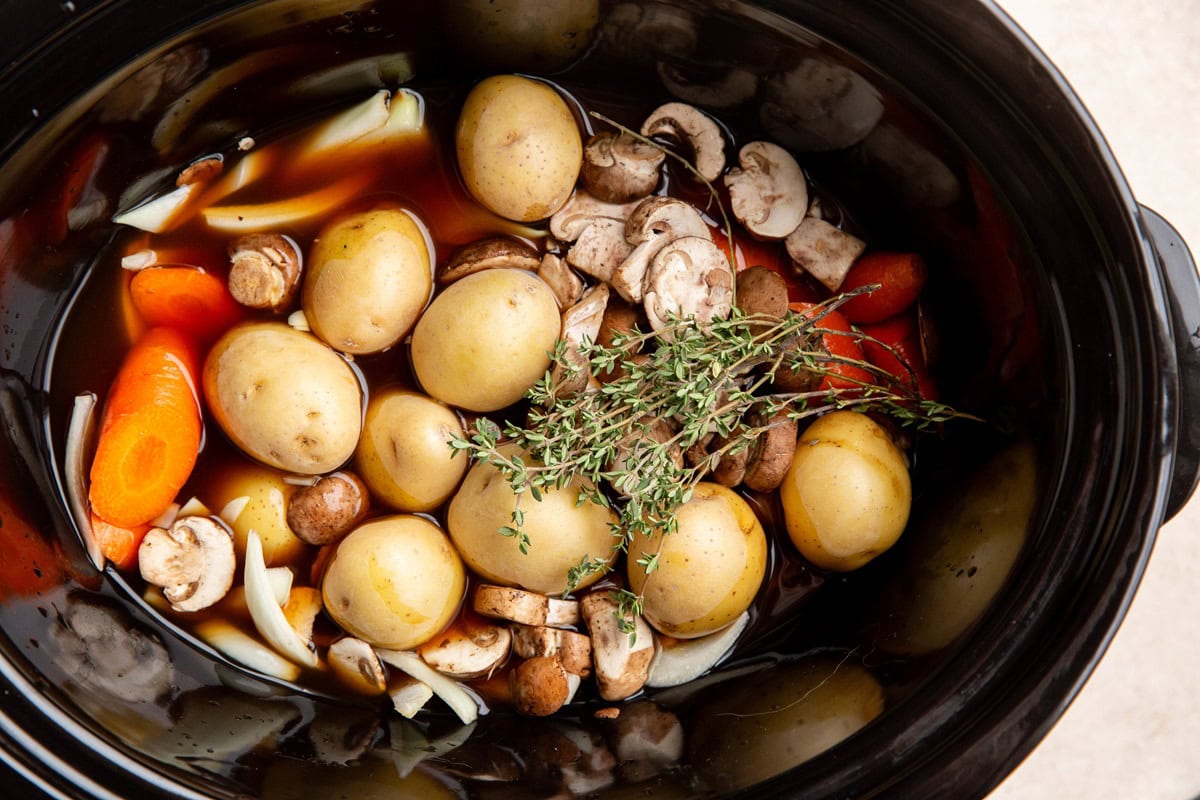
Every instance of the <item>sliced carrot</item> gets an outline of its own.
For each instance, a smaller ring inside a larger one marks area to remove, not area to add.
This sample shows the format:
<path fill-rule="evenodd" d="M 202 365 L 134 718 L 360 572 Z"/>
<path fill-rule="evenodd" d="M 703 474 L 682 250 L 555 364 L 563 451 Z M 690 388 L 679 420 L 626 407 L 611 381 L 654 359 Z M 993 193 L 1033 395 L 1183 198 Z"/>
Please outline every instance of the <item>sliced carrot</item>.
<path fill-rule="evenodd" d="M 112 524 L 93 513 L 91 517 L 93 533 L 99 544 L 102 552 L 106 558 L 122 570 L 132 569 L 136 565 L 139 547 L 143 539 L 152 526 L 148 524 L 144 524 L 131 527 L 124 527 Z"/>
<path fill-rule="evenodd" d="M 133 303 L 139 314 L 148 325 L 155 327 L 163 326 L 187 333 L 203 341 L 213 340 L 243 317 L 243 309 L 231 296 L 225 283 L 222 279 L 197 267 L 187 266 L 155 266 L 136 272 L 129 286 Z"/>
<path fill-rule="evenodd" d="M 106 400 L 96 452 L 91 469 L 90 501 L 95 515 L 115 526 L 131 528 L 150 522 L 166 510 L 188 478 L 197 459 L 201 436 L 201 421 L 194 380 L 199 371 L 196 353 L 185 336 L 169 328 L 151 328 L 127 354 Z"/>
<path fill-rule="evenodd" d="M 896 316 L 913 305 L 919 296 L 927 277 L 927 269 L 923 260 L 919 255 L 907 253 L 878 252 L 861 257 L 849 270 L 840 289 L 844 293 L 872 285 L 879 286 L 874 291 L 851 298 L 841 306 L 840 312 L 853 323 L 877 323 Z"/>
<path fill-rule="evenodd" d="M 825 374 L 820 385 L 823 391 L 836 390 L 845 394 L 851 394 L 875 383 L 873 375 L 866 369 L 853 362 L 865 363 L 866 359 L 858 337 L 847 319 L 837 310 L 824 312 L 814 327 L 822 331 L 822 344 L 832 358 L 824 364 Z M 817 316 L 812 303 L 799 302 L 788 304 L 791 310 L 805 316 Z"/>
<path fill-rule="evenodd" d="M 865 355 L 872 364 L 890 373 L 908 387 L 916 390 L 924 400 L 938 400 L 938 388 L 927 367 L 920 345 L 920 337 L 915 310 L 910 310 L 888 320 L 872 325 L 864 325 L 862 329 L 868 338 L 863 339 L 862 348 Z"/>

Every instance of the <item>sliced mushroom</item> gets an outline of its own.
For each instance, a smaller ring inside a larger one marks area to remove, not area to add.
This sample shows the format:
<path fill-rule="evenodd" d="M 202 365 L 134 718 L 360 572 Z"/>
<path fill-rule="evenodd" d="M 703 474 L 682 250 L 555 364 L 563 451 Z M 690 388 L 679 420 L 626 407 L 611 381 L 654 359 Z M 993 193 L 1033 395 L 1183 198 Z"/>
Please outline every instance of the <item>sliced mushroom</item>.
<path fill-rule="evenodd" d="M 468 245 L 458 250 L 438 277 L 438 283 L 447 284 L 474 273 L 493 268 L 506 268 L 536 271 L 539 265 L 538 252 L 530 245 L 515 239 L 496 237 L 482 240 Z"/>
<path fill-rule="evenodd" d="M 611 701 L 623 699 L 639 691 L 646 682 L 654 652 L 654 641 L 650 628 L 640 616 L 626 617 L 624 621 L 631 623 L 635 631 L 632 637 L 621 629 L 621 621 L 618 616 L 618 604 L 606 592 L 594 592 L 581 600 L 582 614 L 591 635 L 594 667 L 599 694 L 603 699 Z"/>
<path fill-rule="evenodd" d="M 753 266 L 736 273 L 736 305 L 747 317 L 757 315 L 776 320 L 782 319 L 787 314 L 789 301 L 787 284 L 784 278 L 776 272 L 763 266 Z"/>
<path fill-rule="evenodd" d="M 369 507 L 369 496 L 363 481 L 351 472 L 340 471 L 322 477 L 313 485 L 304 487 L 295 492 L 288 501 L 286 516 L 287 525 L 300 540 L 312 545 L 321 546 L 341 540 L 365 515 Z"/>
<path fill-rule="evenodd" d="M 138 559 L 141 575 L 147 582 L 163 588 L 165 596 L 175 611 L 192 612 L 209 607 L 224 597 L 232 585 L 236 564 L 233 539 L 228 529 L 216 520 L 209 517 L 188 516 L 177 519 L 168 529 L 153 528 L 146 535 L 139 548 Z"/>
<path fill-rule="evenodd" d="M 579 676 L 568 672 L 559 660 L 547 656 L 536 656 L 520 663 L 510 674 L 510 686 L 515 709 L 520 713 L 532 716 L 547 716 L 556 712 L 569 701 L 579 683 Z"/>
<path fill-rule="evenodd" d="M 567 672 L 587 678 L 591 673 L 591 641 L 586 635 L 565 629 L 541 626 L 515 625 L 512 630 L 513 651 L 522 658 L 530 658 L 542 656 L 554 658 L 562 663 Z"/>
<path fill-rule="evenodd" d="M 725 175 L 724 181 L 730 195 L 731 207 L 735 216 L 755 238 L 773 241 L 783 239 L 794 230 L 804 219 L 808 206 L 808 190 L 804 174 L 791 154 L 771 142 L 755 141 L 744 145 L 739 152 L 739 166 L 732 169 Z"/>
<path fill-rule="evenodd" d="M 711 230 L 695 208 L 682 200 L 663 196 L 653 196 L 639 203 L 629 216 L 625 230 L 626 240 L 635 248 L 614 272 L 611 278 L 612 288 L 628 301 L 634 303 L 642 303 L 645 277 L 651 263 L 660 250 L 675 240 L 684 237 L 712 238 Z"/>
<path fill-rule="evenodd" d="M 758 89 L 758 77 L 748 70 L 737 68 L 723 69 L 716 78 L 704 81 L 693 80 L 691 75 L 686 75 L 676 63 L 660 62 L 656 68 L 660 79 L 669 92 L 681 101 L 703 107 L 717 109 L 729 109 L 753 99 Z"/>
<path fill-rule="evenodd" d="M 557 362 L 551 371 L 555 378 L 556 394 L 561 397 L 571 396 L 585 389 L 591 376 L 588 359 L 581 351 L 585 342 L 593 343 L 597 341 L 601 324 L 610 294 L 608 286 L 602 283 L 593 286 L 586 291 L 580 301 L 565 311 L 562 317 L 562 331 L 560 337 L 565 347 L 565 359 L 572 371 Z"/>
<path fill-rule="evenodd" d="M 577 274 L 571 269 L 563 259 L 552 253 L 547 253 L 541 257 L 537 271 L 537 275 L 551 288 L 560 307 L 566 308 L 578 302 L 584 291 L 584 284 Z"/>
<path fill-rule="evenodd" d="M 222 154 L 214 154 L 199 158 L 191 163 L 180 172 L 176 179 L 176 186 L 179 187 L 196 183 L 206 184 L 222 172 L 224 165 L 224 160 Z"/>
<path fill-rule="evenodd" d="M 330 645 L 327 655 L 329 664 L 334 674 L 346 687 L 365 695 L 378 695 L 387 691 L 387 682 L 382 663 L 371 646 L 362 640 L 352 637 L 344 637 Z"/>
<path fill-rule="evenodd" d="M 788 147 L 801 151 L 821 151 L 847 148 L 863 140 L 878 122 L 884 111 L 883 102 L 877 90 L 859 75 L 843 66 L 811 57 L 785 73 L 773 76 L 766 81 L 764 101 L 759 106 L 761 123 L 772 139 Z"/>
<path fill-rule="evenodd" d="M 510 587 L 480 584 L 475 593 L 473 607 L 475 611 L 486 616 L 534 626 L 570 626 L 578 623 L 580 619 L 579 602 L 572 600 L 564 600 Z"/>
<path fill-rule="evenodd" d="M 656 108 L 643 122 L 640 132 L 646 137 L 662 136 L 688 143 L 693 153 L 692 163 L 701 176 L 709 182 L 715 182 L 725 170 L 725 141 L 720 129 L 714 119 L 698 109 L 685 103 L 671 102 Z"/>
<path fill-rule="evenodd" d="M 582 189 L 576 189 L 565 205 L 551 216 L 548 229 L 553 237 L 564 242 L 574 242 L 592 222 L 600 218 L 614 219 L 623 221 L 627 219 L 638 204 L 637 201 L 617 204 L 604 202 Z"/>
<path fill-rule="evenodd" d="M 566 255 L 566 261 L 584 273 L 600 281 L 611 282 L 614 273 L 630 255 L 634 249 L 626 240 L 626 225 L 624 220 L 605 218 L 596 219 L 582 231 Z"/>
<path fill-rule="evenodd" d="M 865 249 L 866 243 L 827 222 L 810 216 L 805 218 L 800 224 L 786 239 L 786 248 L 790 256 L 797 265 L 812 275 L 831 291 L 837 292 L 850 268 Z"/>
<path fill-rule="evenodd" d="M 780 409 L 768 420 L 767 428 L 757 439 L 751 449 L 743 481 L 747 487 L 755 491 L 768 492 L 779 488 L 783 481 L 794 457 L 798 436 L 798 422 L 790 417 L 787 409 Z"/>
<path fill-rule="evenodd" d="M 470 615 L 461 616 L 445 630 L 417 650 L 418 654 L 429 666 L 446 675 L 461 679 L 488 677 L 507 660 L 512 648 L 513 636 L 507 627 L 490 624 Z"/>
<path fill-rule="evenodd" d="M 228 248 L 230 267 L 227 287 L 235 300 L 246 307 L 277 312 L 283 311 L 293 302 L 301 283 L 302 261 L 300 248 L 292 238 L 279 234 L 263 233 L 245 235 L 233 241 Z"/>
<path fill-rule="evenodd" d="M 742 483 L 746 474 L 750 455 L 748 447 L 740 447 L 736 446 L 721 455 L 712 469 L 710 476 L 714 482 L 727 487 L 735 487 Z M 714 441 L 714 450 L 729 444 L 729 440 L 718 436 Z"/>
<path fill-rule="evenodd" d="M 603 131 L 592 136 L 584 149 L 581 175 L 584 185 L 591 194 L 601 200 L 612 203 L 622 203 L 649 196 L 659 184 L 661 166 L 666 154 L 659 148 L 623 132 Z"/>
<path fill-rule="evenodd" d="M 682 640 L 660 637 L 656 641 L 656 653 L 650 668 L 647 686 L 658 688 L 677 686 L 695 680 L 715 667 L 732 649 L 738 638 L 748 625 L 750 615 L 745 611 L 729 625 L 721 630 L 696 639 Z"/>
<path fill-rule="evenodd" d="M 727 317 L 732 308 L 734 276 L 728 258 L 710 239 L 689 236 L 677 239 L 666 245 L 655 257 L 645 277 L 644 305 L 650 325 L 657 332 L 671 325 L 671 318 L 693 318 L 697 324 L 703 327 L 715 319 Z"/>

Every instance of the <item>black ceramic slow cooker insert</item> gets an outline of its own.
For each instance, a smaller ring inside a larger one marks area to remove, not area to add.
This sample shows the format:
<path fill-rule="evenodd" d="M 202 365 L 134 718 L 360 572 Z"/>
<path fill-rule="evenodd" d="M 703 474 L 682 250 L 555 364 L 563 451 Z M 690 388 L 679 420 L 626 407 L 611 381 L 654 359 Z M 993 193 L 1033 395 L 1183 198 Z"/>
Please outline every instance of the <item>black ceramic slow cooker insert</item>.
<path fill-rule="evenodd" d="M 648 107 L 673 97 L 668 76 L 686 75 L 693 88 L 735 69 L 754 75 L 757 88 L 731 108 L 713 111 L 749 136 L 769 136 L 794 150 L 811 177 L 882 238 L 927 253 L 932 267 L 930 309 L 944 332 L 942 378 L 949 401 L 987 416 L 988 424 L 922 449 L 926 505 L 963 488 L 959 474 L 981 474 L 1016 442 L 1031 454 L 1032 511 L 1006 576 L 980 603 L 981 612 L 934 647 L 901 657 L 867 646 L 909 613 L 889 605 L 918 545 L 903 543 L 863 580 L 831 579 L 804 612 L 842 604 L 848 635 L 800 623 L 777 632 L 747 657 L 778 659 L 754 681 L 792 680 L 804 659 L 847 659 L 876 671 L 885 689 L 885 711 L 866 727 L 811 758 L 783 756 L 766 772 L 729 766 L 740 757 L 709 734 L 703 696 L 678 706 L 686 740 L 679 762 L 582 788 L 595 795 L 981 798 L 1033 748 L 1070 702 L 1104 651 L 1132 598 L 1160 526 L 1188 500 L 1200 475 L 1200 375 L 1194 333 L 1200 326 L 1200 287 L 1188 249 L 1166 221 L 1137 203 L 1084 107 L 1027 37 L 991 3 L 785 0 L 770 2 L 594 2 L 594 20 L 569 48 L 484 47 L 464 39 L 455 17 L 478 5 L 504 17 L 482 35 L 518 35 L 550 19 L 557 4 L 536 0 L 485 3 L 179 0 L 169 4 L 128 0 L 50 4 L 17 0 L 6 4 L 0 44 L 0 381 L 0 749 L 14 796 L 112 797 L 539 796 L 551 791 L 526 771 L 515 784 L 487 783 L 452 764 L 451 749 L 410 762 L 386 709 L 334 703 L 238 667 L 157 616 L 123 577 L 91 568 L 64 505 L 61 461 L 68 400 L 52 393 L 58 329 L 114 228 L 107 216 L 61 230 L 43 223 L 73 153 L 99 130 L 118 131 L 121 144 L 92 185 L 112 205 L 133 177 L 180 165 L 234 134 L 268 139 L 291 124 L 347 103 L 370 81 L 318 101 L 275 97 L 269 68 L 224 93 L 191 152 L 157 153 L 141 144 L 172 101 L 202 78 L 258 49 L 288 44 L 309 54 L 288 70 L 313 71 L 364 55 L 404 51 L 414 65 L 412 86 L 450 99 L 490 71 L 527 71 L 610 106 Z M 586 712 L 544 726 L 498 713 L 482 719 L 470 740 L 533 760 L 533 741 L 550 730 L 603 743 L 607 732 Z M 739 743 L 746 754 L 801 751 L 768 746 L 816 734 L 763 724 Z M 821 98 L 789 78 L 813 63 L 845 88 Z M 419 732 L 442 745 L 454 726 L 435 714 Z M 149 673 L 165 662 L 172 678 L 160 687 Z"/>

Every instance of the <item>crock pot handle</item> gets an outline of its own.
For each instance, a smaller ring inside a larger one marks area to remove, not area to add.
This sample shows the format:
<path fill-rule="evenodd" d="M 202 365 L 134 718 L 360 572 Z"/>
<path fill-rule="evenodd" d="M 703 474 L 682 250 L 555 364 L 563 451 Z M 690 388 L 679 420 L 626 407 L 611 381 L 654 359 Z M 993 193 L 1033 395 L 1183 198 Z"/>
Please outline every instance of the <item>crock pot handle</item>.
<path fill-rule="evenodd" d="M 1186 244 L 1173 226 L 1152 209 L 1141 206 L 1144 230 L 1154 247 L 1168 290 L 1168 300 L 1178 367 L 1179 387 L 1175 460 L 1165 517 L 1168 521 L 1186 504 L 1200 481 L 1200 279 L 1195 262 Z"/>

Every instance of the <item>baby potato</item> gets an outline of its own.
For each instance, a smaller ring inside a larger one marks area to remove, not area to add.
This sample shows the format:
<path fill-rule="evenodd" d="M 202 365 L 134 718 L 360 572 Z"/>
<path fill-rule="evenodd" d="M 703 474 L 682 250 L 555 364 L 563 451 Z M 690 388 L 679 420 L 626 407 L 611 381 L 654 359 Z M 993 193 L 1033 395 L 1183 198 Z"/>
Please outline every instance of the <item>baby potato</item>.
<path fill-rule="evenodd" d="M 307 264 L 302 293 L 302 307 L 312 332 L 336 349 L 346 353 L 359 354 L 378 352 L 396 344 L 410 329 L 430 298 L 432 287 L 432 260 L 423 230 L 409 212 L 394 208 L 380 208 L 344 217 L 323 229 L 315 242 Z"/>
<path fill-rule="evenodd" d="M 444 503 L 459 484 L 468 467 L 468 458 L 463 454 L 455 457 L 448 445 L 451 437 L 465 433 L 458 416 L 444 405 L 422 394 L 397 389 L 374 393 L 368 404 L 363 431 L 356 452 L 358 472 L 374 496 L 401 511 L 430 511 Z"/>
<path fill-rule="evenodd" d="M 618 519 L 611 510 L 589 502 L 578 503 L 579 492 L 586 484 L 577 479 L 562 490 L 542 490 L 540 502 L 527 493 L 520 497 L 520 508 L 524 516 L 522 528 L 529 538 L 527 552 L 522 554 L 518 538 L 501 535 L 499 529 L 513 525 L 511 515 L 518 501 L 508 482 L 493 465 L 478 463 L 471 468 L 448 508 L 447 527 L 451 538 L 467 565 L 486 580 L 547 594 L 560 593 L 565 589 L 568 571 L 586 557 L 611 560 L 616 557 L 612 527 Z M 499 448 L 506 457 L 519 454 L 520 450 L 511 444 Z M 590 585 L 601 577 L 596 573 L 579 583 L 580 588 Z"/>
<path fill-rule="evenodd" d="M 801 435 L 791 466 L 780 489 L 788 534 L 802 555 L 816 566 L 841 572 L 857 569 L 893 545 L 905 529 L 911 505 L 911 481 L 903 453 L 895 445 L 885 430 L 867 416 L 854 411 L 834 411 L 813 422 Z"/>
<path fill-rule="evenodd" d="M 468 95 L 461 110 L 456 130 L 456 149 L 459 167 L 465 184 L 473 196 L 485 207 L 503 217 L 522 223 L 547 218 L 563 206 L 573 191 L 581 165 L 582 145 L 578 126 L 572 112 L 559 94 L 547 84 L 517 75 L 498 75 L 483 80 Z"/>
<path fill-rule="evenodd" d="M 337 546 L 324 574 L 322 592 L 325 608 L 332 618 L 350 634 L 378 647 L 400 650 L 415 648 L 427 641 L 446 627 L 455 616 L 465 593 L 466 575 L 460 558 L 441 529 L 424 518 L 410 515 L 396 515 L 372 520 L 351 531 Z"/>
<path fill-rule="evenodd" d="M 767 546 L 764 530 L 750 506 L 737 494 L 724 486 L 707 482 L 696 485 L 691 499 L 676 510 L 677 530 L 672 533 L 636 537 L 629 547 L 627 576 L 631 590 L 644 596 L 645 620 L 662 633 L 677 638 L 697 638 L 724 628 L 746 610 L 753 600 L 765 575 Z M 657 566 L 649 575 L 638 560 L 658 552 Z"/>
<path fill-rule="evenodd" d="M 453 406 L 479 412 L 495 411 L 515 403 L 546 371 L 561 325 L 559 311 L 553 292 L 538 276 L 520 269 L 490 269 L 461 278 L 439 294 L 418 321 L 411 339 L 411 360 L 416 375 L 426 393 Z"/>
<path fill-rule="evenodd" d="M 203 393 L 213 418 L 236 445 L 253 458 L 287 472 L 314 474 L 330 472 L 352 456 L 361 428 L 362 394 L 359 382 L 347 362 L 313 336 L 277 322 L 245 324 L 230 330 L 215 344 L 206 359 L 202 377 Z"/>
<path fill-rule="evenodd" d="M 230 502 L 245 497 L 247 501 L 236 518 L 227 521 L 233 531 L 236 551 L 239 559 L 244 555 L 247 536 L 251 529 L 260 535 L 266 566 L 291 565 L 297 562 L 307 545 L 293 533 L 286 521 L 287 504 L 297 487 L 286 482 L 282 472 L 262 465 L 246 463 L 224 466 L 208 480 L 201 497 L 214 513 L 220 513 Z"/>

